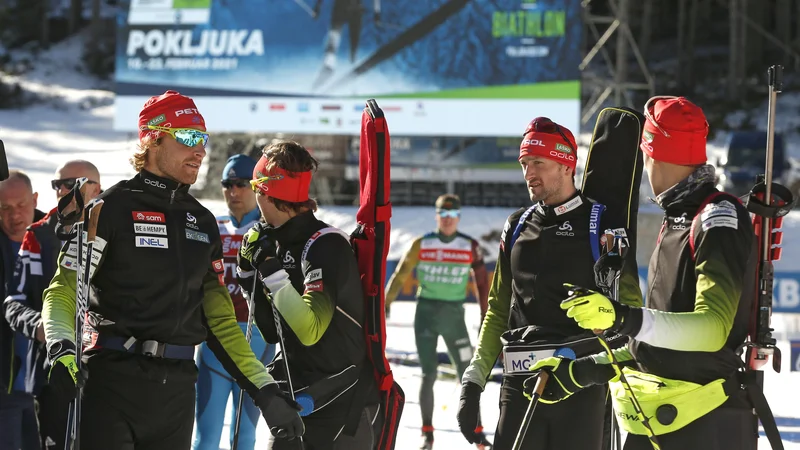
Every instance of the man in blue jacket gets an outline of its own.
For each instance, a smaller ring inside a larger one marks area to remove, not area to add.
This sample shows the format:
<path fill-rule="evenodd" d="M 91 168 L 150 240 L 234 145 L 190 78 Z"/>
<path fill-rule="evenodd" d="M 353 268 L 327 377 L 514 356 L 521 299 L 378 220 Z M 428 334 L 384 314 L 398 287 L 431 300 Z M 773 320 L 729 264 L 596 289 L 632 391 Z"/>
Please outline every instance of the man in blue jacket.
<path fill-rule="evenodd" d="M 9 283 L 3 307 L 5 318 L 12 330 L 17 333 L 17 348 L 24 348 L 24 352 L 16 352 L 27 371 L 17 379 L 24 384 L 25 392 L 32 393 L 36 400 L 41 445 L 43 449 L 61 449 L 65 446 L 64 442 L 70 398 L 65 398 L 46 384 L 48 371 L 47 356 L 41 314 L 43 293 L 56 271 L 57 259 L 62 243 L 55 231 L 58 219 L 55 208 L 45 216 L 28 227 L 22 240 L 13 276 Z M 99 170 L 91 163 L 83 160 L 73 160 L 67 162 L 57 169 L 51 185 L 59 199 L 68 193 L 74 186 L 78 178 L 88 178 L 87 202 L 101 193 Z"/>
<path fill-rule="evenodd" d="M 0 450 L 39 449 L 39 442 L 33 395 L 26 389 L 24 373 L 25 366 L 23 357 L 27 349 L 27 339 L 12 330 L 5 318 L 0 318 L 0 438 Z M 44 217 L 44 213 L 36 209 L 38 194 L 34 193 L 30 179 L 27 175 L 20 171 L 12 170 L 7 180 L 0 182 L 0 285 L 3 297 L 7 294 L 6 286 L 10 283 L 14 269 L 17 255 L 28 226 Z"/>

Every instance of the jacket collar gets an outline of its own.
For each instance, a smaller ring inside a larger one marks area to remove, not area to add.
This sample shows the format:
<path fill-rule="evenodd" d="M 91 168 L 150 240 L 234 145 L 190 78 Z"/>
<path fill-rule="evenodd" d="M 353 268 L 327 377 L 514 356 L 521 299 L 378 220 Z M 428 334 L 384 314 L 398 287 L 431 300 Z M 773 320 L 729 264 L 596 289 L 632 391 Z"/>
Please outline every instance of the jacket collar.
<path fill-rule="evenodd" d="M 318 229 L 319 222 L 312 211 L 309 210 L 293 217 L 282 225 L 274 229 L 275 237 L 277 241 L 285 246 L 297 241 L 304 241 L 308 240 L 312 233 Z"/>
<path fill-rule="evenodd" d="M 703 165 L 690 174 L 687 178 L 677 183 L 656 197 L 655 202 L 668 213 L 676 207 L 683 204 L 695 203 L 696 197 L 701 197 L 698 202 L 702 202 L 708 194 L 707 192 L 714 189 L 714 168 L 710 165 Z"/>
<path fill-rule="evenodd" d="M 546 205 L 542 202 L 538 202 L 535 212 L 547 220 L 558 220 L 564 216 L 577 209 L 589 201 L 588 199 L 582 195 L 580 191 L 576 191 L 576 193 L 568 199 L 560 204 L 556 205 Z"/>
<path fill-rule="evenodd" d="M 182 195 L 188 193 L 190 185 L 186 184 L 182 184 L 174 180 L 157 176 L 146 170 L 141 170 L 134 178 L 142 187 L 145 192 L 151 193 L 161 197 L 169 198 L 180 194 Z"/>

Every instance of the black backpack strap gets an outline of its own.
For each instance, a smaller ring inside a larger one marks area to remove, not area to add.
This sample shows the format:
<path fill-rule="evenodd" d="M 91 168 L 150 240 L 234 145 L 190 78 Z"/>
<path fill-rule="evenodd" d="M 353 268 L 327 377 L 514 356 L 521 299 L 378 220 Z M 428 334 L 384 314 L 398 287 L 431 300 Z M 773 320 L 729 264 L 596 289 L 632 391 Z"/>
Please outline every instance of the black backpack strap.
<path fill-rule="evenodd" d="M 743 372 L 739 372 L 734 376 L 727 379 L 723 384 L 726 395 L 731 396 L 738 390 L 745 390 L 747 396 L 754 410 L 764 429 L 765 434 L 773 450 L 784 450 L 783 443 L 773 414 L 761 387 L 760 388 L 757 378 L 757 371 L 747 370 Z"/>

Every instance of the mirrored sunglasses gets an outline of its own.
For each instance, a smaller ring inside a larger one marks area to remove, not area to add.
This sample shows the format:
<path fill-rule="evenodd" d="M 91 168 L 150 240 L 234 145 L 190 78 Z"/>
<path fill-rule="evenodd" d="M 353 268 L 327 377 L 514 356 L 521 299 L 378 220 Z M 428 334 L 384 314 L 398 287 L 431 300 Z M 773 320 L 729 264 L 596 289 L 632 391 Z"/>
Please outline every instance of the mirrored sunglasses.
<path fill-rule="evenodd" d="M 233 187 L 242 188 L 248 187 L 250 184 L 249 180 L 245 179 L 237 178 L 230 179 L 226 179 L 221 181 L 222 188 L 229 189 Z"/>
<path fill-rule="evenodd" d="M 440 210 L 437 212 L 440 217 L 445 218 L 456 218 L 460 217 L 460 210 L 456 209 L 451 209 L 449 210 Z"/>
<path fill-rule="evenodd" d="M 164 132 L 169 134 L 178 142 L 189 147 L 193 147 L 201 143 L 205 147 L 207 146 L 209 139 L 209 134 L 203 131 L 187 128 L 170 128 L 151 125 L 148 125 L 148 129 Z"/>
<path fill-rule="evenodd" d="M 51 186 L 53 190 L 59 190 L 62 186 L 66 189 L 69 190 L 73 189 L 77 182 L 77 178 L 68 178 L 62 179 L 51 180 Z M 87 180 L 87 184 L 96 184 L 98 183 L 91 180 Z"/>

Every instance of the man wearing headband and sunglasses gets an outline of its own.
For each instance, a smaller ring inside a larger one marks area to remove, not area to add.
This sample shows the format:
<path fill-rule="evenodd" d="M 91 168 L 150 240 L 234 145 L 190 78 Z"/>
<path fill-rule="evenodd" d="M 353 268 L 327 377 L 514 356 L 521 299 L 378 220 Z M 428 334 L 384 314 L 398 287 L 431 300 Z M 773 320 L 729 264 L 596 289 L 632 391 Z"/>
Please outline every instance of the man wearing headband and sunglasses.
<path fill-rule="evenodd" d="M 489 287 L 488 275 L 483 258 L 483 253 L 477 240 L 458 231 L 461 212 L 461 203 L 459 197 L 453 194 L 443 194 L 435 201 L 437 230 L 426 234 L 416 239 L 401 260 L 387 284 L 385 300 L 388 316 L 390 304 L 396 299 L 405 281 L 415 268 L 419 284 L 416 294 L 417 300 L 414 321 L 415 342 L 423 375 L 419 394 L 422 419 L 422 440 L 421 449 L 433 449 L 434 435 L 433 419 L 434 405 L 434 384 L 437 377 L 439 361 L 437 351 L 439 336 L 443 338 L 459 378 L 463 375 L 473 352 L 464 316 L 464 307 L 471 273 L 475 278 L 482 319 L 485 314 Z M 471 442 L 476 444 L 478 448 L 490 448 L 491 443 L 487 440 L 479 421 L 474 426 Z"/>
<path fill-rule="evenodd" d="M 8 295 L 5 301 L 5 317 L 12 329 L 26 338 L 18 341 L 25 344 L 24 352 L 18 350 L 17 354 L 27 362 L 22 365 L 29 368 L 26 384 L 32 386 L 37 404 L 37 417 L 42 448 L 64 448 L 69 403 L 72 398 L 67 398 L 47 383 L 45 335 L 41 316 L 43 293 L 56 271 L 58 254 L 62 244 L 55 231 L 58 220 L 55 207 L 48 214 L 28 227 L 22 239 L 13 278 L 8 284 Z M 87 202 L 97 196 L 101 191 L 99 171 L 91 162 L 83 160 L 71 160 L 61 165 L 55 172 L 55 179 L 50 182 L 58 199 L 67 194 L 74 186 L 77 179 L 86 177 L 91 183 L 86 191 Z"/>
<path fill-rule="evenodd" d="M 318 163 L 304 147 L 297 143 L 283 141 L 266 147 L 254 170 L 252 183 L 265 224 L 259 224 L 245 235 L 239 255 L 239 270 L 242 288 L 250 288 L 253 276 L 258 276 L 262 282 L 254 295 L 256 323 L 267 341 L 276 344 L 279 340 L 273 313 L 273 306 L 282 319 L 281 330 L 284 340 L 279 357 L 269 366 L 269 371 L 279 382 L 287 380 L 284 357 L 288 363 L 294 392 L 303 401 L 306 448 L 318 450 L 372 450 L 379 437 L 372 429 L 380 430 L 382 421 L 378 407 L 378 394 L 371 363 L 368 358 L 364 333 L 365 307 L 357 262 L 347 234 L 315 218 L 316 202 L 308 196 L 311 180 Z M 296 443 L 273 439 L 268 447 L 274 450 L 297 449 Z"/>
<path fill-rule="evenodd" d="M 83 336 L 85 378 L 80 425 L 82 450 L 109 449 L 190 449 L 193 426 L 197 369 L 194 361 L 195 347 L 205 340 L 232 378 L 253 398 L 274 433 L 292 438 L 302 433 L 302 422 L 295 408 L 281 396 L 279 389 L 249 346 L 237 322 L 234 307 L 224 280 L 223 248 L 215 217 L 187 192 L 197 178 L 208 138 L 203 117 L 192 99 L 171 90 L 147 100 L 139 116 L 139 150 L 131 161 L 138 174 L 102 192 L 92 213 L 97 214 L 93 254 L 88 258 L 94 269 L 88 281 L 91 291 Z M 84 378 L 76 369 L 75 352 L 76 266 L 73 253 L 62 250 L 56 274 L 45 292 L 43 319 L 50 363 L 50 384 L 74 397 L 78 380 Z"/>
<path fill-rule="evenodd" d="M 537 117 L 526 127 L 520 147 L 519 161 L 533 206 L 520 208 L 509 217 L 502 232 L 496 266 L 488 298 L 488 310 L 480 332 L 477 350 L 462 379 L 461 405 L 458 414 L 460 428 L 469 440 L 475 426 L 481 393 L 498 356 L 503 355 L 504 371 L 500 394 L 500 414 L 494 441 L 496 449 L 509 449 L 515 441 L 529 403 L 522 394 L 524 381 L 530 376 L 529 368 L 540 359 L 555 355 L 563 355 L 573 358 L 590 355 L 602 349 L 594 335 L 582 329 L 558 307 L 566 295 L 564 282 L 595 287 L 593 242 L 599 246 L 599 236 L 591 230 L 605 230 L 602 214 L 596 211 L 596 203 L 576 189 L 574 181 L 578 147 L 571 131 L 544 117 Z M 566 449 L 599 450 L 604 447 L 605 386 L 593 386 L 559 403 L 541 399 L 523 441 L 522 448 L 534 450 L 559 450 Z M 621 276 L 620 297 L 638 306 L 641 302 L 635 258 L 630 258 Z"/>
<path fill-rule="evenodd" d="M 614 352 L 629 379 L 645 379 L 650 383 L 630 383 L 662 449 L 749 450 L 757 448 L 758 426 L 756 412 L 762 419 L 768 438 L 770 434 L 768 408 L 763 393 L 751 378 L 740 378 L 741 357 L 736 353 L 747 338 L 756 280 L 757 258 L 755 237 L 749 213 L 736 197 L 715 189 L 715 169 L 706 163 L 706 142 L 708 124 L 702 110 L 684 97 L 658 97 L 650 98 L 645 107 L 646 120 L 640 146 L 644 156 L 644 166 L 657 203 L 664 211 L 664 220 L 648 271 L 648 308 L 626 306 L 610 300 L 597 292 L 580 290 L 560 305 L 580 327 L 592 330 L 611 330 L 631 338 L 627 346 Z M 652 446 L 636 412 L 632 411 L 620 383 L 611 383 L 614 402 L 622 428 L 629 431 L 624 450 L 650 450 Z M 607 354 L 599 354 L 571 367 L 576 380 L 587 374 L 596 381 L 610 380 L 616 375 Z M 666 400 L 659 386 L 669 386 L 670 394 Z M 551 367 L 559 361 L 541 361 L 542 367 Z M 588 384 L 580 381 L 580 386 L 567 385 L 575 390 Z M 749 394 L 760 401 L 753 404 L 748 400 Z"/>
<path fill-rule="evenodd" d="M 243 236 L 261 217 L 256 201 L 256 196 L 249 184 L 256 162 L 247 155 L 237 154 L 230 157 L 223 168 L 221 182 L 223 195 L 228 209 L 228 214 L 216 218 L 222 243 L 225 270 L 224 281 L 233 302 L 239 327 L 246 333 L 249 309 L 236 276 L 237 257 Z M 196 429 L 193 450 L 218 450 L 228 399 L 234 398 L 229 423 L 235 424 L 239 392 L 238 386 L 206 343 L 202 343 L 197 356 L 199 373 L 197 390 L 196 419 Z M 259 417 L 259 411 L 253 402 L 246 399 L 243 405 L 237 447 L 242 450 L 253 450 L 256 438 L 256 427 Z M 250 345 L 263 364 L 269 363 L 274 355 L 274 346 L 266 344 L 258 329 L 253 329 Z M 230 426 L 230 438 L 232 447 L 235 429 Z"/>

